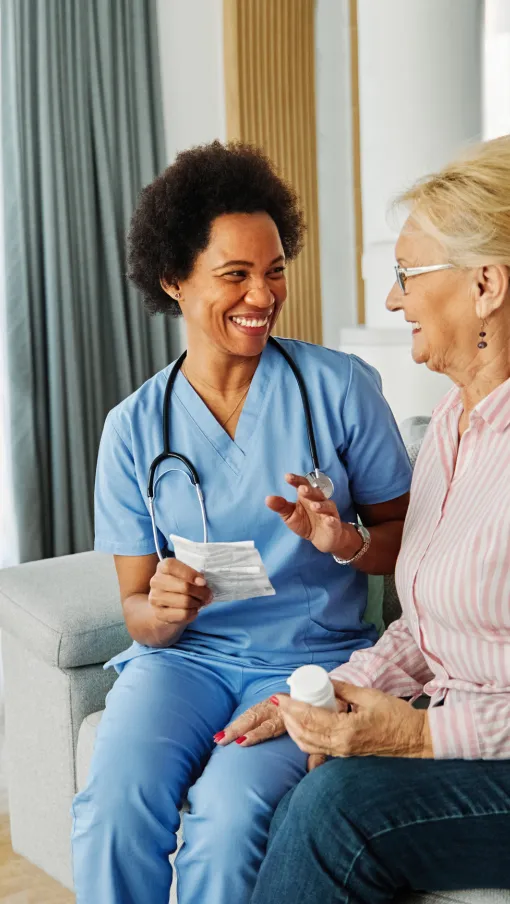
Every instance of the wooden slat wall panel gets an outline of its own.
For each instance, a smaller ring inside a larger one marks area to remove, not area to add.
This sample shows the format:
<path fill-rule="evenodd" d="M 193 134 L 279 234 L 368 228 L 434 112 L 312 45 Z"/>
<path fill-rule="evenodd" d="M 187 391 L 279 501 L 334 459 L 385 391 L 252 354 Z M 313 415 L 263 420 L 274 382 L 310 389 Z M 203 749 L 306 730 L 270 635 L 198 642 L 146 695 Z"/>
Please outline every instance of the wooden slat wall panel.
<path fill-rule="evenodd" d="M 358 23 L 357 0 L 349 0 L 350 43 L 351 53 L 351 97 L 352 119 L 352 149 L 354 193 L 356 262 L 357 302 L 357 321 L 359 325 L 365 323 L 365 307 L 364 284 L 362 269 L 363 241 L 363 223 L 361 185 L 360 119 L 359 100 L 359 82 Z"/>
<path fill-rule="evenodd" d="M 289 268 L 289 297 L 277 327 L 279 334 L 318 343 L 322 342 L 316 139 L 314 20 L 315 0 L 224 0 L 225 67 L 228 138 L 247 141 L 263 148 L 274 161 L 284 177 L 292 183 L 301 198 L 308 227 L 305 247 L 297 260 Z"/>

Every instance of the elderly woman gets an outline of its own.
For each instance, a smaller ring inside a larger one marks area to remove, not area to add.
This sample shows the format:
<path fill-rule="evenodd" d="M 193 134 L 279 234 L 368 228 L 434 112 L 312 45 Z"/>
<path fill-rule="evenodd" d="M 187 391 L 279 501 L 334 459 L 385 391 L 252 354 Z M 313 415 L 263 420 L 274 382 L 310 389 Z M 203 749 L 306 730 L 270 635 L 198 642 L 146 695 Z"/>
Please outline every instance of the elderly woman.
<path fill-rule="evenodd" d="M 188 796 L 190 810 L 184 818 L 185 843 L 178 856 L 179 904 L 248 904 L 265 850 L 271 818 L 279 801 L 306 773 L 306 756 L 287 735 L 247 751 L 242 737 L 227 749 L 216 743 L 226 722 L 269 695 L 285 690 L 287 674 L 302 662 L 319 662 L 331 669 L 378 639 L 374 626 L 362 620 L 367 604 L 367 575 L 393 569 L 400 544 L 410 482 L 410 466 L 376 374 L 356 357 L 290 340 L 269 340 L 287 296 L 285 268 L 301 249 L 304 225 L 296 196 L 261 153 L 247 146 L 214 144 L 186 151 L 142 193 L 130 232 L 130 273 L 152 311 L 184 315 L 188 354 L 152 378 L 109 414 L 101 443 L 96 481 L 96 548 L 114 554 L 126 624 L 135 643 L 111 663 L 120 674 L 109 696 L 98 734 L 88 785 L 74 802 L 74 873 L 78 904 L 167 904 L 172 876 L 169 854 L 175 850 L 182 802 Z M 254 541 L 270 580 L 242 587 L 242 573 L 236 572 L 239 590 L 221 594 L 199 556 L 184 562 L 173 555 L 178 539 L 203 541 L 203 515 L 213 553 L 217 542 Z M 333 484 L 332 508 L 349 525 L 317 516 L 311 507 L 322 495 L 302 476 L 313 469 L 304 404 L 295 371 L 302 374 L 310 405 L 319 461 Z M 298 500 L 288 503 L 282 495 L 290 485 L 298 490 Z M 153 502 L 147 499 L 148 475 L 153 475 Z M 326 548 L 353 567 L 343 565 L 322 551 Z M 198 476 L 201 487 L 200 505 L 194 484 Z"/>
<path fill-rule="evenodd" d="M 415 361 L 450 376 L 455 385 L 435 411 L 416 464 L 396 577 L 403 613 L 373 648 L 353 654 L 349 663 L 332 671 L 340 710 L 336 715 L 277 695 L 270 727 L 266 728 L 270 702 L 242 717 L 257 729 L 257 738 L 287 730 L 299 749 L 313 755 L 315 765 L 327 756 L 333 759 L 311 772 L 281 804 L 275 817 L 271 843 L 252 898 L 253 904 L 329 903 L 386 904 L 401 889 L 510 888 L 510 776 L 510 136 L 484 144 L 408 191 L 402 199 L 409 207 L 409 217 L 396 245 L 396 282 L 387 300 L 388 309 L 402 312 L 413 328 L 412 353 Z M 431 698 L 428 711 L 413 708 L 410 701 L 424 693 Z M 328 503 L 322 503 L 324 517 L 333 517 Z M 228 730 L 227 741 L 237 732 L 236 724 Z"/>

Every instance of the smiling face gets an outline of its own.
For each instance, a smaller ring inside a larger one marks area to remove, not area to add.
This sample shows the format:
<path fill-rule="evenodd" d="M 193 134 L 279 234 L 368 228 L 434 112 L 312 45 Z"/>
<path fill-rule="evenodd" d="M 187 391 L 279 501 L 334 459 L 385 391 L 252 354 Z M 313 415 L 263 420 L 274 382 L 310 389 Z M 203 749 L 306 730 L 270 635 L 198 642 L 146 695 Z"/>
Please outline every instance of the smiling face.
<path fill-rule="evenodd" d="M 390 311 L 403 310 L 405 319 L 413 325 L 412 344 L 412 357 L 418 363 L 425 363 L 431 370 L 447 373 L 468 367 L 477 349 L 478 333 L 481 328 L 475 305 L 474 276 L 473 270 L 456 268 L 407 277 L 403 294 L 396 282 L 390 291 L 386 304 Z M 423 232 L 410 218 L 405 225 L 398 239 L 395 251 L 397 263 L 408 268 L 447 263 L 447 256 L 437 240 Z"/>
<path fill-rule="evenodd" d="M 180 305 L 186 324 L 189 344 L 214 346 L 220 352 L 240 357 L 249 357 L 260 355 L 275 324 L 287 295 L 284 252 L 276 225 L 268 214 L 262 212 L 250 214 L 224 214 L 213 221 L 208 246 L 198 256 L 190 276 L 175 286 L 166 287 L 169 294 L 180 293 Z"/>

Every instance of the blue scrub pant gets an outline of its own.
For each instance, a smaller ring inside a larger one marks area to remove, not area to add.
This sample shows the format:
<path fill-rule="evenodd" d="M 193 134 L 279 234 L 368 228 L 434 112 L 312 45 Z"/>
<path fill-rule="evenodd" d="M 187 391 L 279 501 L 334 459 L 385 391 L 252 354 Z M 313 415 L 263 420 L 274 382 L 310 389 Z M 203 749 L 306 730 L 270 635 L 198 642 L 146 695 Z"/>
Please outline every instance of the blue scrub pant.
<path fill-rule="evenodd" d="M 284 683 L 289 671 L 250 668 L 172 649 L 145 654 L 126 662 L 109 696 L 97 736 L 88 784 L 73 802 L 73 860 L 77 904 L 168 904 L 172 873 L 168 856 L 175 851 L 181 806 L 188 795 L 191 813 L 184 815 L 184 844 L 176 858 L 179 904 L 248 904 L 265 851 L 272 815 L 281 798 L 305 776 L 307 758 L 287 735 L 245 750 L 234 743 L 224 748 L 215 747 L 212 736 L 251 705 L 275 693 L 289 690 Z"/>

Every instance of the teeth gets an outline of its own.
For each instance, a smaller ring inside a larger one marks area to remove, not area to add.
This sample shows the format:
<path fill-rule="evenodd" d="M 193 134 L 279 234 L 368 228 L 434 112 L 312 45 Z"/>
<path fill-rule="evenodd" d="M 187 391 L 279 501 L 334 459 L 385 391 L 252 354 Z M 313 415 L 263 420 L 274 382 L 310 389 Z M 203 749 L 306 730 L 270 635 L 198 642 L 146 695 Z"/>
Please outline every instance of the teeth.
<path fill-rule="evenodd" d="M 248 319 L 243 317 L 232 317 L 233 322 L 237 323 L 241 325 L 253 328 L 260 327 L 267 325 L 269 317 L 259 320 L 252 319 Z"/>
<path fill-rule="evenodd" d="M 421 324 L 418 322 L 411 322 L 411 326 L 413 331 L 421 330 Z"/>

